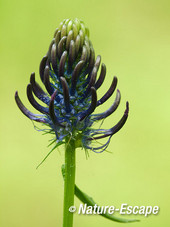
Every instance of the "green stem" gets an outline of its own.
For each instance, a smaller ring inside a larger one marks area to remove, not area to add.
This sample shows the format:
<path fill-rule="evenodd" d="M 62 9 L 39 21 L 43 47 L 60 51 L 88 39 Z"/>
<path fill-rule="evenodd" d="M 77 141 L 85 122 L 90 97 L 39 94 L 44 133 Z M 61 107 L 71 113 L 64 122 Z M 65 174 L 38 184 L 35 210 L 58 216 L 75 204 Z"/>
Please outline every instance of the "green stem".
<path fill-rule="evenodd" d="M 73 213 L 69 212 L 69 208 L 74 205 L 74 199 L 75 181 L 75 141 L 72 139 L 68 139 L 70 138 L 66 139 L 65 156 L 65 172 L 64 191 L 64 201 L 63 220 L 63 227 L 72 227 L 73 225 Z"/>

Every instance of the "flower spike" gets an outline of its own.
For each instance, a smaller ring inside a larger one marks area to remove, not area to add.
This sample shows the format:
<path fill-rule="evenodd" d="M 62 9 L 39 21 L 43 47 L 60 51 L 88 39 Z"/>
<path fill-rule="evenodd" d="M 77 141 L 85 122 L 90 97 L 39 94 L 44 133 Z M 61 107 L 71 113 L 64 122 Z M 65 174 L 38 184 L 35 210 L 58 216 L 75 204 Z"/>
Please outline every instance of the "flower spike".
<path fill-rule="evenodd" d="M 121 120 L 116 125 L 109 129 L 94 129 L 93 126 L 94 123 L 105 119 L 115 111 L 119 105 L 121 97 L 119 89 L 117 90 L 116 97 L 110 108 L 99 114 L 94 114 L 96 107 L 100 106 L 110 98 L 115 90 L 117 85 L 117 77 L 113 78 L 111 85 L 107 92 L 97 101 L 97 91 L 102 85 L 106 76 L 106 67 L 104 63 L 101 63 L 101 56 L 99 55 L 95 58 L 95 52 L 92 44 L 89 38 L 89 31 L 85 26 L 83 22 L 77 19 L 73 20 L 67 19 L 62 22 L 56 30 L 49 46 L 47 53 L 41 60 L 39 71 L 40 77 L 46 90 L 45 92 L 35 80 L 35 73 L 32 73 L 30 79 L 30 83 L 27 87 L 27 96 L 32 106 L 43 114 L 37 115 L 32 113 L 24 107 L 16 92 L 15 99 L 17 104 L 20 109 L 26 116 L 32 120 L 45 123 L 49 127 L 51 132 L 56 136 L 56 141 L 61 142 L 71 134 L 74 140 L 81 140 L 81 146 L 85 149 L 90 149 L 97 153 L 103 152 L 109 144 L 111 137 L 122 128 L 126 121 L 128 116 L 129 107 L 127 102 L 126 110 Z M 105 137 L 109 137 L 106 143 L 98 146 L 94 146 L 94 141 Z M 39 104 L 34 97 L 34 94 L 40 101 L 44 102 L 44 106 Z M 97 77 L 100 67 L 100 72 L 97 79 Z"/>
<path fill-rule="evenodd" d="M 42 164 L 53 151 L 61 145 L 65 144 L 65 164 L 63 168 L 64 186 L 64 211 L 63 226 L 72 226 L 73 220 L 72 215 L 69 210 L 74 204 L 74 193 L 84 203 L 89 206 L 97 206 L 92 198 L 79 190 L 75 185 L 75 150 L 79 147 L 83 148 L 88 155 L 88 149 L 96 153 L 101 153 L 107 149 L 113 135 L 119 131 L 123 127 L 127 120 L 129 111 L 129 104 L 127 101 L 125 111 L 118 123 L 109 129 L 93 128 L 94 124 L 102 120 L 102 122 L 118 108 L 121 98 L 120 92 L 117 88 L 116 97 L 110 108 L 103 112 L 98 114 L 94 114 L 95 109 L 109 99 L 115 91 L 117 84 L 117 77 L 114 77 L 110 86 L 106 93 L 98 101 L 97 96 L 97 91 L 102 85 L 106 76 L 106 67 L 104 63 L 101 63 L 101 55 L 95 56 L 95 52 L 92 44 L 89 38 L 89 31 L 82 20 L 75 19 L 66 19 L 61 22 L 59 26 L 55 31 L 54 36 L 51 41 L 46 55 L 42 58 L 39 69 L 40 78 L 45 88 L 43 90 L 40 85 L 35 81 L 35 73 L 31 73 L 30 82 L 27 87 L 27 98 L 32 106 L 42 114 L 35 114 L 31 112 L 24 106 L 19 97 L 17 91 L 15 94 L 15 101 L 21 112 L 31 120 L 41 123 L 46 127 L 40 131 L 47 133 L 51 133 L 54 137 L 50 145 L 54 144 L 54 146 L 39 165 L 37 168 Z M 119 222 L 130 222 L 138 220 L 127 220 L 115 217 L 107 213 L 101 215 L 111 220 Z M 37 98 L 44 103 L 41 105 L 37 102 Z M 99 139 L 104 139 L 105 143 L 100 143 Z"/>

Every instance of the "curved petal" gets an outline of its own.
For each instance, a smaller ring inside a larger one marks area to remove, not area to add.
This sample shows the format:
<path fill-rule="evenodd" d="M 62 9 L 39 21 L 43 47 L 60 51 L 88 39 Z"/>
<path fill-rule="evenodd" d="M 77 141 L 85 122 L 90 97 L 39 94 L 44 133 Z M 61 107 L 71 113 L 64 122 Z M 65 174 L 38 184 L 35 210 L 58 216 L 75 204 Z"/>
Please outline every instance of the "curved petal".
<path fill-rule="evenodd" d="M 66 60 L 67 58 L 67 51 L 64 51 L 62 54 L 61 59 L 60 57 L 59 68 L 58 73 L 59 77 L 63 77 L 64 76 L 64 72 Z"/>
<path fill-rule="evenodd" d="M 27 89 L 27 95 L 28 99 L 34 108 L 41 112 L 42 113 L 48 114 L 48 108 L 42 106 L 35 100 L 33 95 L 32 92 L 32 88 L 31 84 L 28 84 Z"/>
<path fill-rule="evenodd" d="M 90 55 L 89 62 L 88 66 L 87 71 L 88 72 L 90 73 L 93 68 L 95 61 L 95 53 L 93 48 L 91 45 L 90 50 Z"/>
<path fill-rule="evenodd" d="M 75 58 L 75 42 L 72 40 L 71 40 L 69 45 L 69 49 L 68 64 L 68 72 L 70 70 L 71 72 L 71 68 L 74 62 Z"/>
<path fill-rule="evenodd" d="M 49 66 L 47 66 L 45 67 L 44 76 L 44 84 L 49 94 L 52 95 L 54 93 L 54 89 L 51 85 L 50 80 L 50 71 Z"/>
<path fill-rule="evenodd" d="M 95 85 L 96 90 L 100 88 L 100 87 L 104 81 L 106 74 L 106 67 L 104 63 L 103 64 L 102 62 L 100 75 Z"/>
<path fill-rule="evenodd" d="M 65 36 L 63 37 L 62 37 L 58 44 L 58 51 L 59 59 L 61 56 L 63 51 L 63 47 L 66 42 L 67 37 Z"/>
<path fill-rule="evenodd" d="M 43 118 L 45 116 L 43 115 L 34 114 L 28 110 L 23 104 L 20 99 L 18 95 L 18 93 L 16 90 L 15 97 L 15 98 L 17 105 L 24 115 L 26 116 L 31 120 L 33 120 L 38 122 L 47 123 L 47 119 Z"/>
<path fill-rule="evenodd" d="M 73 73 L 72 72 L 71 85 L 70 94 L 73 95 L 74 95 L 76 87 L 77 81 L 82 69 L 83 69 L 84 63 L 86 62 L 82 61 L 79 61 L 75 67 Z"/>
<path fill-rule="evenodd" d="M 59 126 L 65 128 L 65 126 L 60 123 L 55 113 L 54 108 L 54 103 L 55 97 L 57 93 L 57 90 L 54 90 L 56 91 L 52 94 L 51 99 L 49 106 L 49 112 L 51 119 L 56 126 Z"/>
<path fill-rule="evenodd" d="M 56 44 L 55 42 L 52 46 L 51 51 L 51 61 L 53 69 L 57 77 L 58 73 L 57 58 L 57 51 Z"/>
<path fill-rule="evenodd" d="M 68 86 L 66 79 L 63 77 L 60 78 L 63 90 L 64 99 L 65 107 L 66 107 L 66 111 L 67 113 L 71 111 L 70 102 L 70 98 Z"/>
<path fill-rule="evenodd" d="M 109 99 L 115 90 L 115 89 L 117 85 L 117 77 L 114 77 L 111 85 L 109 89 L 101 99 L 97 102 L 97 106 L 101 105 L 102 104 Z"/>
<path fill-rule="evenodd" d="M 104 112 L 99 114 L 93 115 L 95 117 L 92 119 L 96 120 L 100 120 L 105 118 L 112 114 L 117 108 L 119 105 L 121 97 L 120 92 L 121 91 L 117 90 L 117 94 L 114 102 L 109 109 Z"/>
<path fill-rule="evenodd" d="M 81 114 L 78 118 L 81 122 L 85 117 L 86 117 L 90 115 L 95 109 L 97 105 L 97 96 L 96 89 L 93 87 L 91 87 L 91 97 L 92 95 L 91 99 L 91 103 L 88 109 Z"/>
<path fill-rule="evenodd" d="M 97 137 L 93 137 L 87 139 L 89 140 L 94 140 L 101 139 L 106 137 L 111 136 L 113 135 L 121 129 L 124 125 L 128 117 L 129 109 L 129 104 L 130 103 L 126 102 L 126 109 L 123 116 L 119 122 L 114 126 L 110 129 L 105 131 L 106 132 L 102 132 L 100 133 L 104 135 L 102 135 Z"/>
<path fill-rule="evenodd" d="M 42 82 L 44 82 L 44 72 L 47 61 L 48 56 L 47 55 L 43 57 L 40 64 L 39 71 L 40 77 Z"/>
<path fill-rule="evenodd" d="M 82 54 L 80 60 L 82 60 L 86 62 L 88 54 L 87 51 L 87 49 L 85 45 L 83 45 Z"/>
<path fill-rule="evenodd" d="M 30 82 L 32 86 L 32 89 L 36 97 L 46 104 L 48 105 L 50 100 L 46 93 L 44 92 L 40 86 L 35 80 L 35 73 L 32 73 L 30 78 Z"/>
<path fill-rule="evenodd" d="M 84 93 L 83 94 L 83 98 L 80 100 L 83 101 L 90 93 L 91 89 L 95 84 L 96 79 L 97 75 L 97 73 L 98 69 L 95 67 L 94 66 L 92 73 L 91 72 L 91 77 L 88 85 Z"/>

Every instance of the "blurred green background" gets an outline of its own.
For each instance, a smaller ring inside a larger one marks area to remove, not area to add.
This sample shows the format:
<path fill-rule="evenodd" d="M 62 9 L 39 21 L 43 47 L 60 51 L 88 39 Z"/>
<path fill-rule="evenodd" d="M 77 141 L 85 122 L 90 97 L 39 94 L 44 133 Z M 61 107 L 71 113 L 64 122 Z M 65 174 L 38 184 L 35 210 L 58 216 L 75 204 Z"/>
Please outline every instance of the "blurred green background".
<path fill-rule="evenodd" d="M 170 151 L 169 141 L 170 135 L 170 45 L 170 0 L 160 0 L 97 0 L 70 1 L 52 0 L 45 1 L 35 0 L 26 1 L 16 0 L 0 0 L 0 97 L 1 101 L 0 122 L 0 227 L 56 227 L 62 226 L 63 184 L 60 168 L 64 158 L 64 150 L 60 148 L 60 153 L 56 150 L 40 168 L 36 170 L 38 164 L 49 151 L 47 147 L 51 136 L 42 136 L 40 132 L 35 131 L 31 122 L 18 109 L 14 100 L 14 94 L 17 89 L 22 100 L 29 109 L 33 110 L 26 97 L 26 86 L 29 82 L 30 73 L 35 70 L 37 81 L 40 81 L 38 73 L 40 59 L 45 55 L 56 28 L 63 19 L 76 17 L 82 19 L 90 30 L 90 37 L 96 53 L 102 55 L 102 61 L 107 65 L 107 76 L 104 84 L 98 93 L 99 98 L 110 85 L 112 76 L 116 75 L 119 81 L 118 86 L 122 95 L 121 103 L 117 111 L 104 122 L 105 128 L 109 128 L 121 118 L 127 99 L 130 103 L 130 114 L 127 122 L 123 129 L 112 138 L 109 148 L 112 154 L 105 152 L 101 154 L 90 153 L 90 158 L 86 160 L 84 151 L 78 150 L 77 155 L 76 184 L 84 191 L 90 195 L 101 205 L 114 205 L 118 207 L 123 203 L 133 205 L 156 205 L 160 207 L 160 214 L 147 217 L 131 215 L 126 218 L 139 218 L 141 223 L 123 224 L 115 223 L 98 216 L 82 215 L 74 214 L 74 227 L 96 226 L 100 227 L 107 226 L 121 227 L 126 225 L 136 227 L 168 226 L 169 220 L 169 196 L 170 186 L 169 175 L 170 169 L 169 165 Z M 108 108 L 116 95 L 101 108 Z M 80 202 L 76 198 L 74 203 L 78 206 Z"/>

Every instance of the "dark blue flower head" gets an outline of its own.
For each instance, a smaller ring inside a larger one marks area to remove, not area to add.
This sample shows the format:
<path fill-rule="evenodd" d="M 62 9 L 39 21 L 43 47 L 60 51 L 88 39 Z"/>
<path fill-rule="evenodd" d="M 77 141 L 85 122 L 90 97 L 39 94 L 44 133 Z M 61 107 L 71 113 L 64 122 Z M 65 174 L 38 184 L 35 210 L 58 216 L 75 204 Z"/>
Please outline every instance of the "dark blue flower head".
<path fill-rule="evenodd" d="M 129 108 L 127 101 L 126 105 L 126 109 L 122 118 L 116 125 L 109 129 L 93 129 L 93 123 L 105 119 L 116 110 L 120 102 L 120 92 L 118 89 L 114 102 L 110 108 L 101 114 L 93 114 L 94 110 L 105 102 L 111 97 L 117 86 L 117 77 L 113 78 L 111 85 L 107 92 L 98 101 L 97 96 L 97 91 L 104 81 L 106 74 L 106 65 L 102 63 L 100 55 L 95 58 L 95 53 L 91 42 L 89 39 L 89 31 L 85 26 L 83 22 L 77 19 L 73 20 L 67 19 L 62 22 L 56 30 L 48 51 L 40 63 L 40 77 L 47 91 L 47 93 L 43 90 L 35 80 L 35 73 L 31 73 L 30 82 L 27 87 L 27 93 L 28 99 L 34 108 L 38 110 L 42 114 L 33 114 L 24 106 L 19 97 L 17 91 L 15 95 L 16 102 L 21 111 L 29 118 L 34 121 L 41 122 L 50 127 L 50 131 L 56 134 L 56 142 L 62 141 L 69 135 L 77 141 L 77 145 L 86 149 L 90 149 L 96 152 L 103 152 L 107 147 L 113 134 L 120 130 L 127 120 Z M 107 137 L 108 139 L 106 143 L 97 147 L 93 147 L 92 141 L 101 139 Z M 34 96 L 43 102 L 43 106 L 38 103 L 34 97 Z"/>

